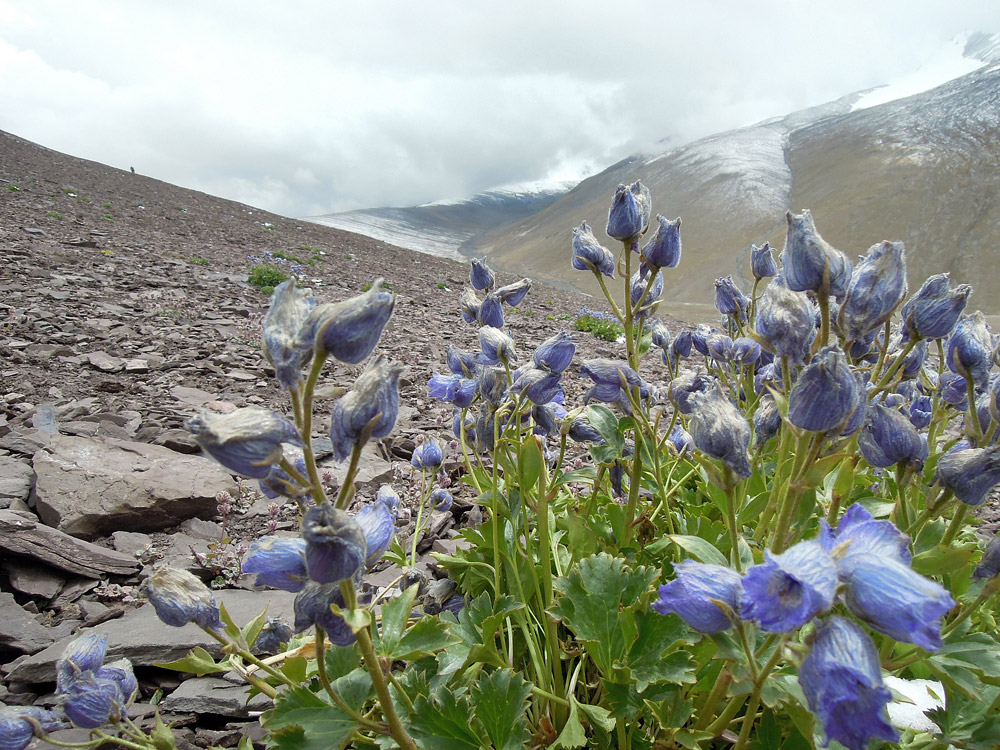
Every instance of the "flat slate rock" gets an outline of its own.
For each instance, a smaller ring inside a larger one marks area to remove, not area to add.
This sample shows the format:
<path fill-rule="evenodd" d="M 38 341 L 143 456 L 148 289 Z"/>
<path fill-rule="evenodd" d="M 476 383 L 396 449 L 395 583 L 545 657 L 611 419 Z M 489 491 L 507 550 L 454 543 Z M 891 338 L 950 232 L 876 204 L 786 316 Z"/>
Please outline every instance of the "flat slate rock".
<path fill-rule="evenodd" d="M 27 654 L 32 654 L 44 649 L 53 642 L 53 638 L 45 627 L 38 622 L 16 602 L 12 594 L 5 592 L 0 592 L 0 644 L 6 648 Z"/>

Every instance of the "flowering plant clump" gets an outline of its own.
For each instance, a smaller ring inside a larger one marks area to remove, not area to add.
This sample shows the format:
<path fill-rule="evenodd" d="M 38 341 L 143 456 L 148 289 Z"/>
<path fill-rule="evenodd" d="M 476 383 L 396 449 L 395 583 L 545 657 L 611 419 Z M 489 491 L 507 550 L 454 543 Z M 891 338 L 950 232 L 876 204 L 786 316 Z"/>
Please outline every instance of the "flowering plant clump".
<path fill-rule="evenodd" d="M 453 346 L 427 384 L 429 395 L 453 409 L 451 436 L 422 436 L 413 452 L 415 528 L 409 551 L 393 539 L 401 495 L 387 484 L 372 502 L 352 510 L 353 479 L 364 444 L 393 431 L 401 367 L 373 353 L 395 303 L 380 281 L 355 299 L 319 305 L 291 279 L 274 289 L 262 345 L 290 402 L 287 415 L 256 407 L 191 419 L 189 429 L 213 458 L 301 509 L 300 537 L 257 539 L 242 563 L 258 584 L 296 592 L 294 626 L 259 618 L 239 628 L 197 577 L 161 567 L 145 582 L 147 596 L 166 625 L 200 627 L 225 646 L 220 662 L 201 649 L 172 666 L 190 672 L 234 671 L 274 704 L 261 718 L 271 747 L 534 748 L 903 748 L 984 750 L 1000 746 L 1000 642 L 994 613 L 1000 592 L 1000 541 L 984 542 L 970 513 L 1000 480 L 1000 386 L 996 340 L 980 314 L 965 314 L 972 289 L 936 275 L 907 297 L 904 247 L 896 241 L 874 244 L 856 264 L 822 238 L 809 211 L 787 215 L 788 235 L 779 259 L 767 244 L 752 247 L 743 269 L 715 283 L 719 325 L 673 331 L 654 315 L 681 256 L 680 219 L 651 218 L 650 192 L 638 182 L 615 191 L 605 233 L 622 243 L 617 254 L 602 245 L 586 221 L 575 230 L 569 263 L 599 283 L 624 344 L 625 357 L 577 360 L 573 334 L 562 330 L 540 343 L 516 338 L 505 326 L 505 313 L 530 291 L 527 279 L 501 288 L 487 263 L 476 260 L 455 308 L 479 345 L 473 352 Z M 171 747 L 166 729 L 147 737 L 127 725 L 127 670 L 112 674 L 100 643 L 76 646 L 59 673 L 68 716 L 81 727 L 117 723 L 131 747 Z M 335 497 L 326 497 L 312 448 L 313 398 L 327 357 L 366 367 L 329 411 L 330 439 L 349 472 Z M 461 492 L 483 505 L 483 523 L 462 531 L 465 544 L 436 559 L 449 578 L 429 583 L 416 569 L 417 537 L 431 511 L 447 509 Z M 358 587 L 367 569 L 385 556 L 403 568 L 399 595 L 367 602 Z M 0 718 L 0 737 L 44 735 L 47 716 L 14 709 Z M 914 719 L 903 696 L 929 685 L 936 705 Z M 462 466 L 458 486 L 442 475 L 446 447 Z M 586 396 L 571 404 L 564 389 L 571 381 Z M 749 294 L 740 287 L 740 276 L 754 277 Z"/>

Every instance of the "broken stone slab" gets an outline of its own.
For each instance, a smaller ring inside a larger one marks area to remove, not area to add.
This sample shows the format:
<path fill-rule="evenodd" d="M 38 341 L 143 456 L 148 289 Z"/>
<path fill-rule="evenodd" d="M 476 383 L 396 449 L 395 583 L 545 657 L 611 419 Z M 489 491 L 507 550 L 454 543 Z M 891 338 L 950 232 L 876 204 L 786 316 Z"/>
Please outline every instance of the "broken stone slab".
<path fill-rule="evenodd" d="M 29 496 L 34 477 L 34 472 L 29 463 L 7 456 L 0 456 L 0 508 L 8 508 L 13 500 L 26 500 Z"/>
<path fill-rule="evenodd" d="M 180 520 L 194 516 L 215 516 L 216 496 L 223 491 L 236 495 L 238 488 L 232 477 L 216 462 L 196 456 L 183 455 L 160 446 L 121 440 L 98 441 L 80 437 L 54 435 L 48 446 L 34 454 L 35 487 L 32 494 L 40 517 L 45 523 L 74 536 L 92 538 L 117 531 L 156 531 L 174 525 Z"/>
<path fill-rule="evenodd" d="M 48 601 L 54 599 L 62 589 L 66 581 L 66 576 L 58 573 L 51 567 L 28 559 L 7 555 L 0 566 L 7 574 L 12 588 L 21 593 Z"/>
<path fill-rule="evenodd" d="M 362 449 L 354 484 L 359 488 L 368 487 L 375 489 L 382 484 L 392 481 L 392 465 L 378 454 L 377 450 L 370 442 Z M 349 461 L 338 462 L 330 458 L 320 462 L 319 467 L 321 471 L 328 470 L 332 472 L 336 478 L 337 486 L 341 485 L 346 476 L 349 465 Z"/>
<path fill-rule="evenodd" d="M 181 713 L 211 714 L 235 718 L 248 718 L 251 711 L 259 712 L 271 707 L 272 701 L 261 693 L 248 700 L 249 686 L 234 684 L 224 679 L 216 677 L 195 677 L 185 681 L 159 704 L 162 710 Z"/>
<path fill-rule="evenodd" d="M 6 509 L 0 511 L 0 548 L 7 552 L 35 559 L 59 569 L 89 578 L 97 579 L 109 574 L 116 575 L 130 575 L 138 569 L 138 562 L 129 556 L 76 538 L 41 523 L 34 514 Z"/>
<path fill-rule="evenodd" d="M 177 627 L 167 626 L 159 620 L 152 606 L 144 605 L 120 618 L 102 623 L 89 631 L 108 636 L 107 662 L 126 656 L 136 666 L 146 666 L 180 659 L 196 646 L 204 648 L 218 658 L 221 648 L 219 643 L 193 624 Z M 242 626 L 251 621 L 267 606 L 267 617 L 280 617 L 290 624 L 294 621 L 293 606 L 294 594 L 278 590 L 247 591 L 232 589 L 213 592 L 217 603 L 223 604 L 236 623 Z M 18 662 L 9 669 L 5 667 L 7 681 L 33 683 L 55 681 L 55 662 L 71 639 L 66 638 Z"/>
<path fill-rule="evenodd" d="M 5 592 L 0 592 L 0 644 L 6 648 L 26 654 L 33 654 L 42 650 L 52 644 L 53 639 L 45 627 L 39 623 L 17 603 L 12 594 Z"/>
<path fill-rule="evenodd" d="M 98 351 L 87 354 L 90 366 L 103 372 L 113 373 L 121 371 L 124 367 L 124 362 L 121 358 L 110 355 L 102 351 Z"/>
<path fill-rule="evenodd" d="M 171 389 L 171 394 L 179 401 L 185 404 L 195 407 L 201 407 L 208 403 L 217 399 L 216 395 L 200 389 L 183 386 L 176 386 Z"/>

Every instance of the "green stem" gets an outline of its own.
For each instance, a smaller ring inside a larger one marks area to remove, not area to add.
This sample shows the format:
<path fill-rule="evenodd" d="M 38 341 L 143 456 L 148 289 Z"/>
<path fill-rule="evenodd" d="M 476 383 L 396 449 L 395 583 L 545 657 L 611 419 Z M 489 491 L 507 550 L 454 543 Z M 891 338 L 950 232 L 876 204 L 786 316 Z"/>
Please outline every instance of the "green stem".
<path fill-rule="evenodd" d="M 383 730 L 378 724 L 364 718 L 347 704 L 334 689 L 327 673 L 325 661 L 325 646 L 326 634 L 322 626 L 316 625 L 315 628 L 317 669 L 321 685 L 334 704 L 356 722 L 370 729 Z"/>
<path fill-rule="evenodd" d="M 371 677 L 381 709 L 388 725 L 391 735 L 402 750 L 418 750 L 417 746 L 402 724 L 397 713 L 388 689 L 388 685 L 380 667 L 369 633 L 368 626 L 357 632 L 357 640 L 367 669 Z"/>
<path fill-rule="evenodd" d="M 343 510 L 347 508 L 354 493 L 354 478 L 357 472 L 360 461 L 361 454 L 364 444 L 363 440 L 359 439 L 353 446 L 347 471 L 339 491 L 336 503 L 336 508 Z"/>
<path fill-rule="evenodd" d="M 698 710 L 698 719 L 694 726 L 694 730 L 703 730 L 710 724 L 716 706 L 725 696 L 732 681 L 732 673 L 724 666 L 712 689 L 708 694 L 704 702 Z"/>
<path fill-rule="evenodd" d="M 736 492 L 738 487 L 742 486 L 741 482 L 735 480 L 734 474 L 728 466 L 723 465 L 723 475 L 725 487 L 727 518 L 731 543 L 731 555 L 733 566 L 738 573 L 743 573 L 739 550 L 739 538 L 737 518 L 737 501 Z"/>
<path fill-rule="evenodd" d="M 964 520 L 968 511 L 969 506 L 964 503 L 960 503 L 941 541 L 941 545 L 946 546 L 950 545 L 964 526 Z"/>
<path fill-rule="evenodd" d="M 634 430 L 635 452 L 633 462 L 623 532 L 623 537 L 620 548 L 628 547 L 632 539 L 633 526 L 637 509 L 643 464 L 642 459 L 642 439 L 638 430 Z"/>
<path fill-rule="evenodd" d="M 742 750 L 746 747 L 756 716 L 757 709 L 760 705 L 761 694 L 765 682 L 781 658 L 783 646 L 789 637 L 787 633 L 776 646 L 769 660 L 760 671 L 754 680 L 754 685 L 750 696 L 746 713 L 744 717 L 739 736 L 732 750 Z"/>
<path fill-rule="evenodd" d="M 312 400 L 314 391 L 327 356 L 326 351 L 321 351 L 316 354 L 302 393 L 301 436 L 303 443 L 303 453 L 310 484 L 310 491 L 316 504 L 322 504 L 325 498 L 314 454 L 311 447 Z"/>

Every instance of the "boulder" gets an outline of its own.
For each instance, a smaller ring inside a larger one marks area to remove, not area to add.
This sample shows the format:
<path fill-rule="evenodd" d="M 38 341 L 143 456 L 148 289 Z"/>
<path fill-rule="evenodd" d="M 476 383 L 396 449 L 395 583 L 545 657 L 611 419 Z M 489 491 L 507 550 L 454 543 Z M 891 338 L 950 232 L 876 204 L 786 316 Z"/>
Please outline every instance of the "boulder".
<path fill-rule="evenodd" d="M 213 517 L 216 513 L 216 495 L 224 491 L 236 496 L 238 489 L 235 481 L 221 466 L 208 459 L 176 453 L 160 446 L 119 440 L 100 441 L 81 437 L 54 435 L 48 444 L 34 455 L 35 486 L 32 495 L 39 515 L 43 522 L 73 536 L 89 539 L 121 530 L 146 532 L 164 529 L 192 516 Z"/>

